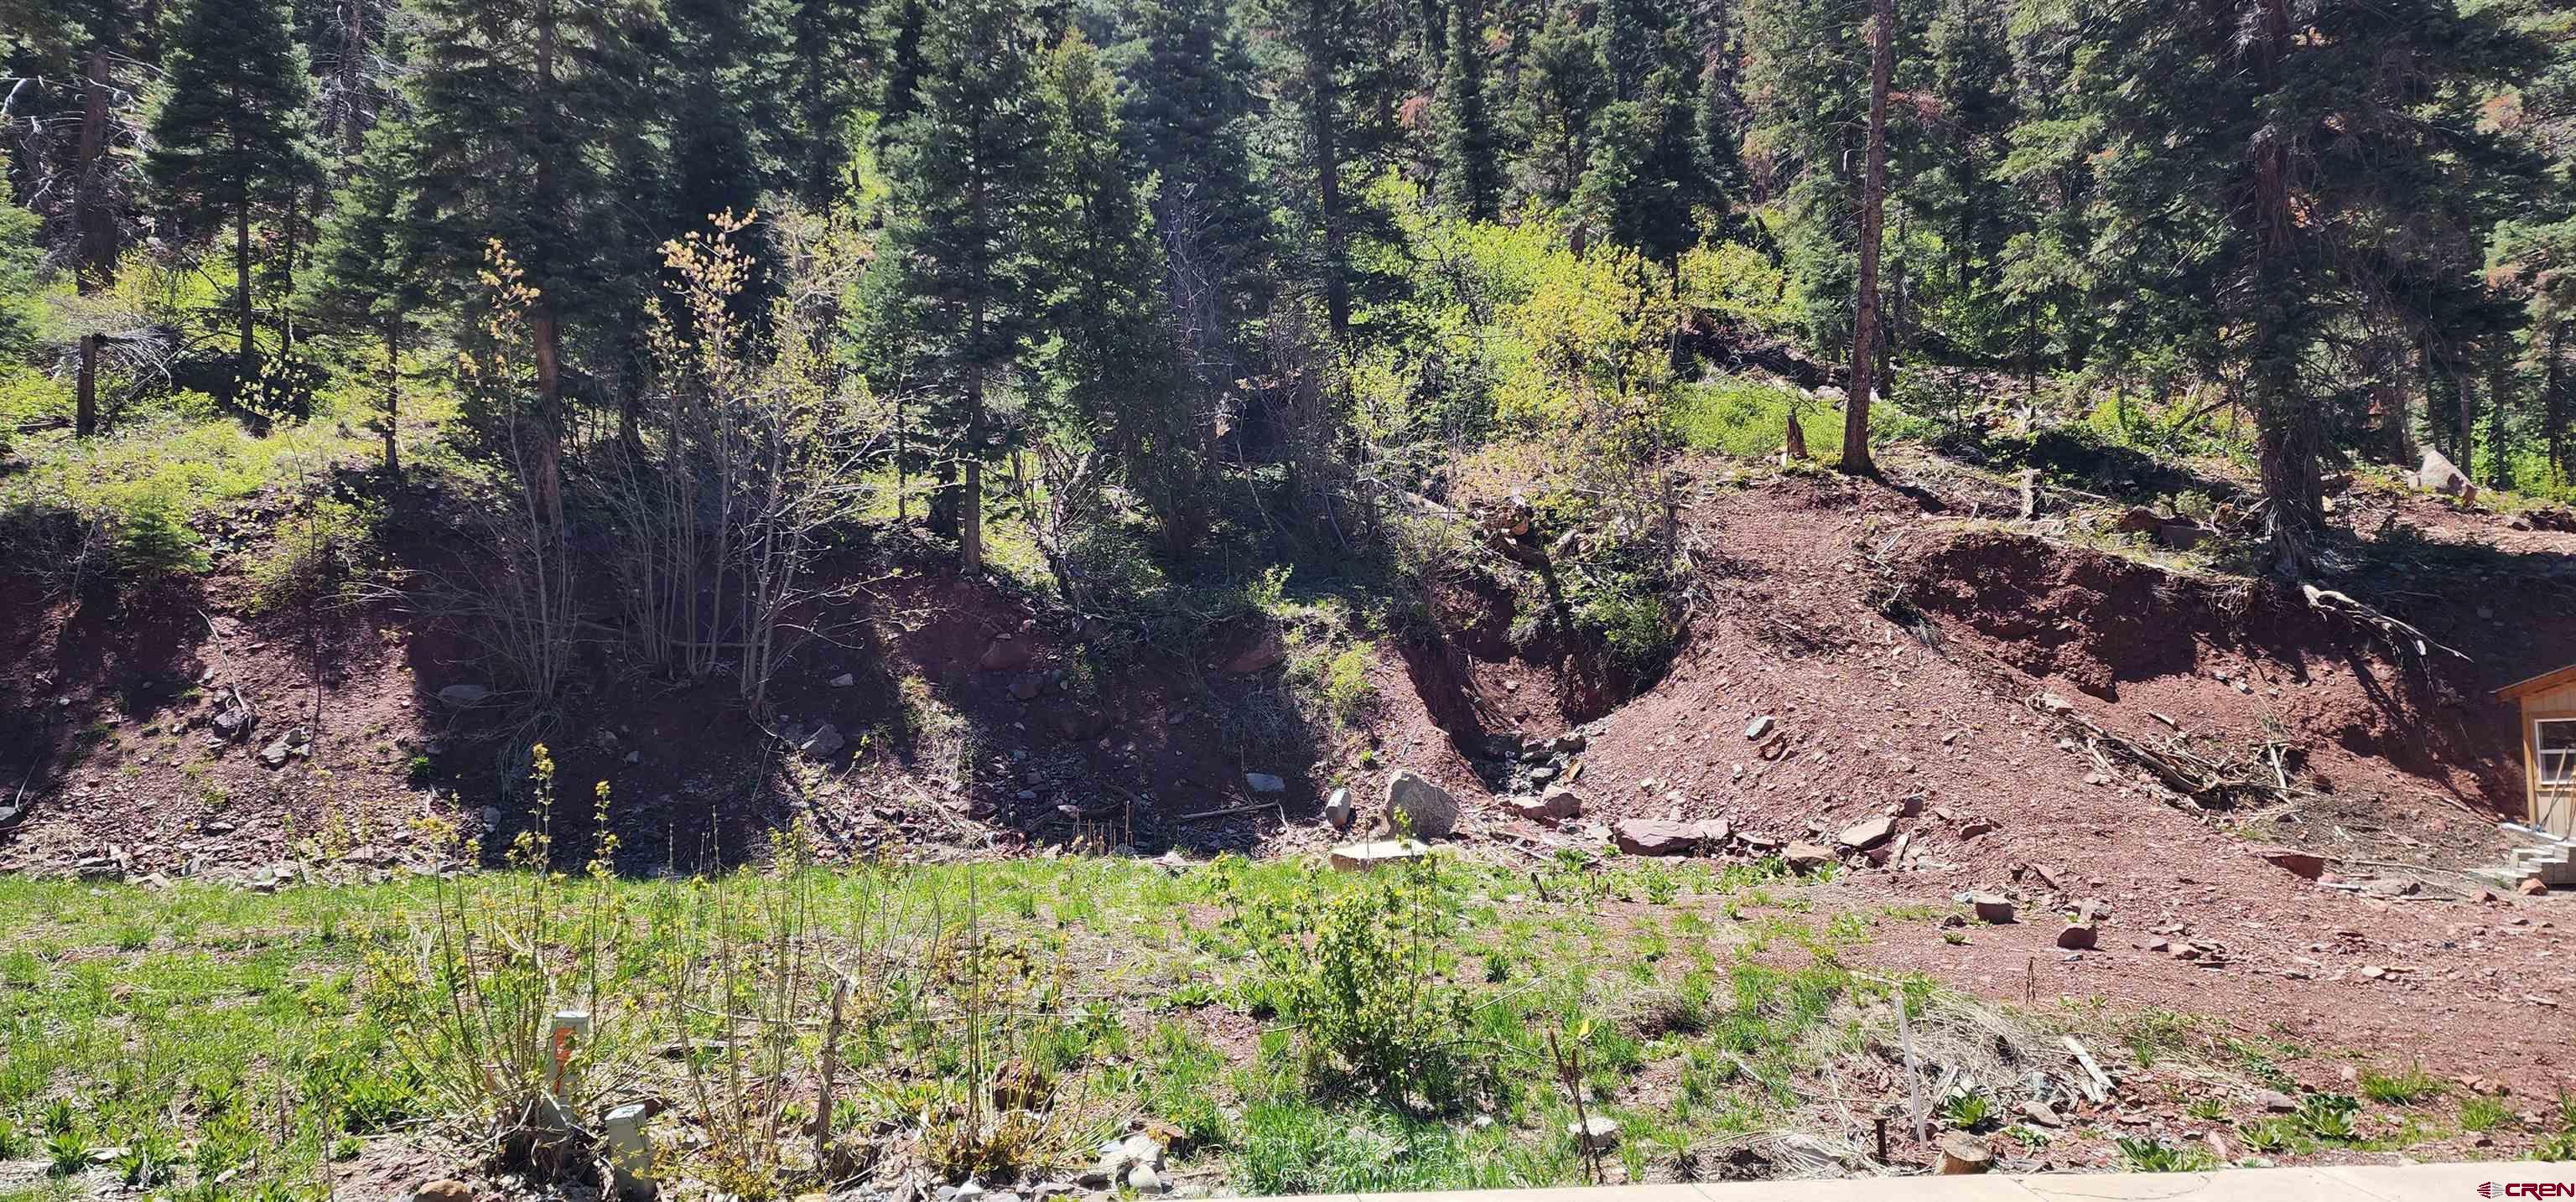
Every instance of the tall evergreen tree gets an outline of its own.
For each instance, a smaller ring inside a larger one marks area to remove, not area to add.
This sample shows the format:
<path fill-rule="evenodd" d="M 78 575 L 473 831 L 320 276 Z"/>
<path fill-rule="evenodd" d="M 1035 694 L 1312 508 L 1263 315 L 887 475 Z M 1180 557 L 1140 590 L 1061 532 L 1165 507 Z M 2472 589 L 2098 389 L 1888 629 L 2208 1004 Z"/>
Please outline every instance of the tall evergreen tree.
<path fill-rule="evenodd" d="M 879 327 L 896 326 L 914 349 L 903 374 L 933 391 L 923 450 L 935 457 L 934 527 L 958 537 L 962 570 L 971 575 L 982 570 L 982 465 L 988 449 L 989 396 L 1024 359 L 1041 326 L 1039 262 L 1035 246 L 1047 179 L 1048 124 L 1037 64 L 1045 42 L 1029 0 L 963 0 L 929 11 L 920 37 L 921 69 L 907 117 L 894 129 L 887 161 L 891 216 L 877 272 L 872 273 Z"/>
<path fill-rule="evenodd" d="M 416 171 L 417 144 L 405 119 L 379 120 L 366 134 L 364 148 L 334 198 L 318 251 L 324 273 L 311 301 L 319 315 L 377 334 L 385 357 L 381 423 L 384 465 L 389 475 L 399 476 L 402 469 L 397 445 L 402 356 L 410 330 L 431 299 L 418 253 L 420 242 L 409 235 L 407 190 Z"/>
<path fill-rule="evenodd" d="M 1352 77 L 1369 57 L 1369 28 L 1360 0 L 1255 0 L 1254 11 L 1270 33 L 1274 87 L 1294 126 L 1287 140 L 1293 145 L 1279 174 L 1294 180 L 1298 194 L 1291 206 L 1306 226 L 1307 274 L 1321 292 L 1329 331 L 1337 342 L 1348 335 L 1353 307 L 1353 243 L 1364 220 L 1363 207 L 1350 193 L 1350 176 L 1364 138 L 1352 108 Z"/>
<path fill-rule="evenodd" d="M 2512 167 L 2478 112 L 2486 84 L 2507 82 L 2536 66 L 2535 48 L 2503 26 L 2493 9 L 2465 12 L 2447 0 L 2406 0 L 2294 10 L 2284 1 L 2195 0 L 2152 8 L 2115 8 L 2083 26 L 2096 66 L 2060 116 L 2096 135 L 2067 145 L 2096 175 L 2095 258 L 2107 263 L 2105 289 L 2129 298 L 2118 335 L 2128 348 L 2175 348 L 2209 374 L 2229 373 L 2255 417 L 2266 517 L 2280 566 L 2299 575 L 2313 568 L 2324 523 L 2319 471 L 2330 440 L 2323 384 L 2310 371 L 2311 351 L 2337 323 L 2407 299 L 2394 284 L 2417 278 L 2426 247 L 2426 198 L 2487 185 L 2479 178 Z"/>
<path fill-rule="evenodd" d="M 1587 223 L 1614 241 L 1635 248 L 1670 268 L 1699 238 L 1698 210 L 1720 201 L 1704 158 L 1694 118 L 1693 92 L 1677 68 L 1668 64 L 1651 74 L 1639 99 L 1612 103 L 1599 115 L 1596 144 L 1573 204 Z"/>
<path fill-rule="evenodd" d="M 290 35 L 287 14 L 276 0 L 194 0 L 179 28 L 165 96 L 153 118 L 154 147 L 146 168 L 163 197 L 173 230 L 190 242 L 223 228 L 230 229 L 238 342 L 236 390 L 247 387 L 258 371 L 255 315 L 253 223 L 266 218 L 290 222 L 296 193 L 315 181 L 320 169 L 308 143 L 305 106 L 311 95 L 304 56 Z"/>
<path fill-rule="evenodd" d="M 1545 25 L 1531 40 L 1514 114 L 1514 124 L 1529 147 L 1527 166 L 1531 191 L 1554 206 L 1570 202 L 1591 156 L 1591 132 L 1596 113 L 1608 97 L 1607 69 L 1592 31 L 1584 26 L 1575 3 L 1561 2 L 1547 16 Z"/>
<path fill-rule="evenodd" d="M 864 0 L 792 0 L 788 23 L 785 155 L 784 168 L 794 199 L 807 210 L 820 211 L 841 197 L 853 154 L 852 138 L 875 65 L 868 52 L 867 25 L 869 6 Z"/>
<path fill-rule="evenodd" d="M 1470 220 L 1492 220 L 1498 213 L 1503 183 L 1501 153 L 1487 99 L 1487 57 L 1480 0 L 1453 0 L 1449 7 L 1451 26 L 1446 42 L 1449 60 L 1441 78 L 1438 101 L 1438 186 L 1441 197 Z"/>
<path fill-rule="evenodd" d="M 1050 292 L 1046 321 L 1052 334 L 1046 415 L 1080 441 L 1099 445 L 1114 457 L 1120 475 L 1153 513 L 1169 547 L 1187 548 L 1203 527 L 1200 481 L 1208 450 L 1198 408 L 1184 385 L 1163 287 L 1167 272 L 1148 199 L 1122 145 L 1116 82 L 1092 47 L 1077 34 L 1067 34 L 1046 63 L 1046 90 L 1051 111 L 1052 217 L 1042 227 Z"/>

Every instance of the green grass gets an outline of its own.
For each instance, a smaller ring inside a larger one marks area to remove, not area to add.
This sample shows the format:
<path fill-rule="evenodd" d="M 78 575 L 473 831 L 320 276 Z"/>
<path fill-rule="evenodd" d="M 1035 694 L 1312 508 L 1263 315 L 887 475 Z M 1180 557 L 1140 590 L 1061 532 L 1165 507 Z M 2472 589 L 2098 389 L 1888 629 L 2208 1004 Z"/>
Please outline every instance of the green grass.
<path fill-rule="evenodd" d="M 1788 415 L 1797 413 L 1808 452 L 1817 462 L 1831 464 L 1842 454 L 1844 416 L 1842 404 L 1830 399 L 1810 398 L 1793 386 L 1756 377 L 1739 376 L 1681 385 L 1670 419 L 1675 432 L 1692 448 L 1747 459 L 1775 458 L 1782 449 Z M 1922 433 L 1924 424 L 1882 401 L 1871 408 L 1872 441 L 1877 444 Z"/>
<path fill-rule="evenodd" d="M 2359 1075 L 2357 1083 L 2361 1095 L 2371 1101 L 2392 1105 L 2411 1106 L 2437 1098 L 2444 1092 L 2443 1083 L 2426 1073 L 2419 1062 L 2401 1073 L 2391 1074 L 2365 1072 Z"/>

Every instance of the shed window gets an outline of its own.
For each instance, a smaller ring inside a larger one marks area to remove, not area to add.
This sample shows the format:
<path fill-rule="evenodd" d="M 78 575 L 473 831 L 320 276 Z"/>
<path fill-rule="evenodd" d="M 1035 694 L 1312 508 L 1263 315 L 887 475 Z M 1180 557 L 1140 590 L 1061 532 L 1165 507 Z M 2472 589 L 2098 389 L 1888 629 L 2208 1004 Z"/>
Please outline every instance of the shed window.
<path fill-rule="evenodd" d="M 2535 749 L 2539 781 L 2543 785 L 2576 785 L 2576 719 L 2536 720 Z"/>

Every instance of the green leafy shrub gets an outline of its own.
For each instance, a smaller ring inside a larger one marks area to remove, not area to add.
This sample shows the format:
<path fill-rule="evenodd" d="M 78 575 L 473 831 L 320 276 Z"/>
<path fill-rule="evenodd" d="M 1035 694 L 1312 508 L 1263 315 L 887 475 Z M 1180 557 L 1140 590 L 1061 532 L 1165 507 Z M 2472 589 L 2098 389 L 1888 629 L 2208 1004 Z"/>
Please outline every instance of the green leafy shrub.
<path fill-rule="evenodd" d="M 1436 1108 L 1453 1105 L 1467 1092 L 1471 1066 L 1458 1052 L 1472 1021 L 1472 1008 L 1464 991 L 1439 979 L 1440 957 L 1457 928 L 1456 903 L 1434 860 L 1426 857 L 1396 871 L 1376 871 L 1336 893 L 1333 878 L 1308 872 L 1294 889 L 1247 899 L 1231 872 L 1221 886 L 1232 908 L 1226 926 L 1249 950 L 1256 968 L 1244 991 L 1252 1009 L 1276 1014 L 1296 1023 L 1310 1069 L 1323 1076 L 1346 1075 L 1386 1098 L 1419 1096 Z"/>
<path fill-rule="evenodd" d="M 255 609 L 273 612 L 329 594 L 357 577 L 373 544 L 374 510 L 334 499 L 321 499 L 302 507 L 277 523 L 265 552 L 251 564 L 249 572 Z"/>
<path fill-rule="evenodd" d="M 2131 1171 L 2145 1173 L 2191 1172 L 2208 1168 L 2212 1160 L 2207 1153 L 2195 1148 L 2171 1146 L 2156 1140 L 2121 1136 L 2115 1141 L 2124 1163 Z"/>
<path fill-rule="evenodd" d="M 1377 690 L 1366 674 L 1371 659 L 1364 647 L 1354 646 L 1340 651 L 1326 664 L 1323 674 L 1323 693 L 1327 706 L 1336 718 L 1346 725 L 1356 724 L 1377 701 Z"/>
<path fill-rule="evenodd" d="M 2291 1117 L 2303 1133 L 2321 1142 L 2332 1143 L 2349 1143 L 2357 1137 L 2353 1122 L 2361 1108 L 2360 1100 L 2349 1095 L 2314 1093 L 2302 1098 L 2298 1111 Z"/>

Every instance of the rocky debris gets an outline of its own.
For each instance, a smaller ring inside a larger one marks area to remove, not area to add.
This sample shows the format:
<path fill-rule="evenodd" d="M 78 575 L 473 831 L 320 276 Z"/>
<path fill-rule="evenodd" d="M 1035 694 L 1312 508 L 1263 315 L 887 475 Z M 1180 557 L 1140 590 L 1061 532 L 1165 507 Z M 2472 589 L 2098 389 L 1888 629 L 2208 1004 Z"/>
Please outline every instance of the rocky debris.
<path fill-rule="evenodd" d="M 1973 818 L 1963 823 L 1958 830 L 1962 840 L 1971 840 L 2000 829 L 2000 824 L 1990 819 L 1982 818 Z"/>
<path fill-rule="evenodd" d="M 269 893 L 295 882 L 301 874 L 297 866 L 289 862 L 280 861 L 261 868 L 245 881 L 246 886 L 256 892 Z"/>
<path fill-rule="evenodd" d="M 481 704 L 492 696 L 492 690 L 487 686 L 474 683 L 457 683 L 441 688 L 436 695 L 443 704 L 458 708 L 466 708 Z"/>
<path fill-rule="evenodd" d="M 1256 673 L 1277 665 L 1285 659 L 1287 651 L 1277 630 L 1266 630 L 1258 640 L 1235 655 L 1223 665 L 1225 671 L 1236 674 Z"/>
<path fill-rule="evenodd" d="M 984 671 L 1009 671 L 1024 667 L 1034 660 L 1036 652 L 1030 641 L 1005 632 L 996 636 L 978 658 L 978 669 Z"/>
<path fill-rule="evenodd" d="M 2160 545 L 2173 550 L 2190 550 L 2199 546 L 2210 538 L 2214 532 L 2207 527 L 2195 522 L 2178 520 L 2165 523 L 2158 528 L 2155 537 Z"/>
<path fill-rule="evenodd" d="M 1567 1133 L 1583 1148 L 1594 1151 L 1607 1151 L 1618 1143 L 1620 1131 L 1618 1124 L 1606 1116 L 1594 1115 L 1567 1125 Z"/>
<path fill-rule="evenodd" d="M 1081 741 L 1099 737 L 1111 724 L 1109 716 L 1097 708 L 1067 702 L 1053 708 L 1047 719 L 1049 725 L 1061 736 L 1072 741 Z"/>
<path fill-rule="evenodd" d="M 228 741 L 246 733 L 255 722 L 255 716 L 246 708 L 228 696 L 209 720 L 210 727 L 219 738 Z M 450 686 L 455 687 L 481 687 L 477 686 Z"/>
<path fill-rule="evenodd" d="M 1582 752 L 1588 745 L 1587 737 L 1579 731 L 1569 731 L 1558 736 L 1549 743 L 1549 749 L 1554 752 L 1570 754 Z"/>
<path fill-rule="evenodd" d="M 271 769 L 283 768 L 293 756 L 310 756 L 310 734 L 305 728 L 299 727 L 288 732 L 261 749 L 257 756 L 262 765 Z"/>
<path fill-rule="evenodd" d="M 1429 854 L 1428 846 L 1413 839 L 1389 839 L 1348 844 L 1333 848 L 1328 856 L 1335 870 L 1349 872 L 1371 870 L 1380 865 L 1417 859 Z"/>
<path fill-rule="evenodd" d="M 1970 892 L 1959 899 L 1969 905 L 1978 921 L 1993 924 L 2009 924 L 2016 921 L 2015 903 L 2003 895 L 1987 892 Z"/>
<path fill-rule="evenodd" d="M 1349 829 L 1355 817 L 1355 812 L 1350 800 L 1349 791 L 1346 787 L 1337 787 L 1329 797 L 1324 808 L 1324 816 L 1329 824 L 1338 829 Z"/>
<path fill-rule="evenodd" d="M 1101 1145 L 1099 1159 L 1076 1177 L 1076 1183 L 1090 1189 L 1110 1189 L 1122 1184 L 1142 1192 L 1162 1192 L 1169 1187 L 1161 1177 L 1166 1155 L 1164 1145 L 1150 1135 L 1139 1133 Z"/>
<path fill-rule="evenodd" d="M 1966 1175 L 1983 1173 L 1990 1167 L 1992 1158 L 1991 1150 L 1981 1141 L 1965 1133 L 1955 1133 L 1944 1138 L 1939 1145 L 1938 1174 L 1943 1175 Z"/>
<path fill-rule="evenodd" d="M 846 744 L 846 739 L 833 724 L 826 722 L 797 742 L 798 751 L 810 758 L 822 759 L 839 752 Z"/>
<path fill-rule="evenodd" d="M 109 856 L 84 857 L 73 864 L 74 875 L 83 880 L 111 880 L 121 878 L 124 874 L 124 867 L 117 858 Z"/>
<path fill-rule="evenodd" d="M 1810 872 L 1838 862 L 1838 858 L 1831 849 L 1811 842 L 1793 841 L 1786 845 L 1781 854 L 1785 863 L 1792 871 L 1801 873 Z"/>
<path fill-rule="evenodd" d="M 1614 826 L 1614 840 L 1619 849 L 1627 854 L 1645 856 L 1684 856 L 1696 851 L 1700 841 L 1700 831 L 1696 824 L 1654 819 L 1625 819 Z"/>
<path fill-rule="evenodd" d="M 1744 736 L 1747 740 L 1758 740 L 1770 732 L 1775 724 L 1772 715 L 1762 715 L 1753 719 L 1745 729 Z"/>
<path fill-rule="evenodd" d="M 1503 805 L 1517 817 L 1542 822 L 1551 822 L 1580 816 L 1583 811 L 1582 799 L 1572 788 L 1562 785 L 1552 785 L 1536 797 L 1512 797 L 1504 799 Z"/>
<path fill-rule="evenodd" d="M 1885 817 L 1871 819 L 1845 828 L 1838 834 L 1836 841 L 1838 846 L 1856 850 L 1869 850 L 1888 840 L 1894 832 L 1894 819 Z"/>
<path fill-rule="evenodd" d="M 1272 794 L 1284 792 L 1287 787 L 1287 782 L 1283 777 L 1273 774 L 1257 772 L 1246 772 L 1244 776 L 1248 789 L 1255 794 Z"/>
<path fill-rule="evenodd" d="M 844 672 L 830 679 L 829 685 L 835 689 L 855 687 L 856 679 L 854 673 Z"/>
<path fill-rule="evenodd" d="M 2301 877 L 2313 881 L 2322 878 L 2326 865 L 2325 857 L 2317 854 L 2284 847 L 2264 848 L 2256 853 L 2265 861 Z"/>
<path fill-rule="evenodd" d="M 424 1183 L 417 1188 L 412 1196 L 413 1202 L 473 1202 L 474 1192 L 465 1183 L 452 1179 L 436 1179 Z"/>
<path fill-rule="evenodd" d="M 2464 502 L 2474 502 L 2478 494 L 2477 488 L 2467 475 L 2437 450 L 2427 447 L 2414 481 L 2419 488 L 2445 495 L 2454 496 Z"/>
<path fill-rule="evenodd" d="M 1459 805 L 1447 791 L 1410 769 L 1397 768 L 1389 776 L 1386 783 L 1384 806 L 1387 821 L 1399 833 L 1426 839 L 1448 838 L 1455 831 L 1459 816 Z"/>
<path fill-rule="evenodd" d="M 2249 1100 L 2255 1105 L 2266 1111 L 2276 1113 L 2293 1113 L 2300 1109 L 2299 1100 L 2286 1093 L 2269 1089 L 2256 1091 Z"/>

